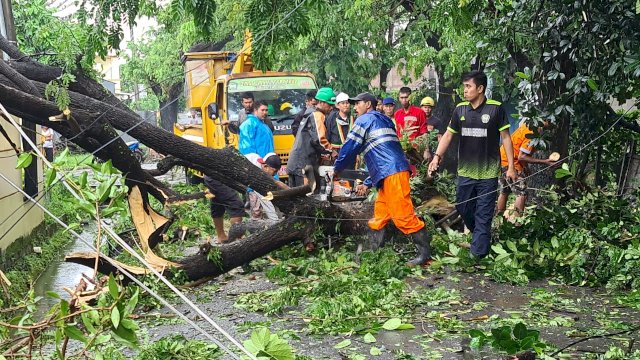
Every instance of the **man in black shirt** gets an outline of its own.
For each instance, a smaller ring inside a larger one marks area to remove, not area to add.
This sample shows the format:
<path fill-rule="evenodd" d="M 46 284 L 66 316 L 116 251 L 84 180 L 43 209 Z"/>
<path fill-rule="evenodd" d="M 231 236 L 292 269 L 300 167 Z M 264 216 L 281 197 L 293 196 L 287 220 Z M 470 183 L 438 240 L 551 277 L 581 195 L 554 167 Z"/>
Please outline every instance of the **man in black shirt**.
<path fill-rule="evenodd" d="M 453 136 L 460 136 L 459 148 L 458 183 L 456 201 L 456 208 L 468 229 L 472 231 L 471 253 L 480 259 L 489 253 L 491 242 L 491 226 L 496 204 L 498 180 L 500 173 L 500 138 L 505 148 L 508 160 L 508 169 L 505 176 L 513 181 L 517 180 L 514 165 L 512 144 L 509 131 L 510 126 L 505 111 L 500 102 L 488 99 L 484 95 L 487 84 L 487 77 L 483 72 L 473 71 L 463 76 L 464 94 L 465 101 L 457 105 L 447 131 L 442 138 L 429 166 L 429 173 L 436 171 L 444 153 L 449 145 Z"/>

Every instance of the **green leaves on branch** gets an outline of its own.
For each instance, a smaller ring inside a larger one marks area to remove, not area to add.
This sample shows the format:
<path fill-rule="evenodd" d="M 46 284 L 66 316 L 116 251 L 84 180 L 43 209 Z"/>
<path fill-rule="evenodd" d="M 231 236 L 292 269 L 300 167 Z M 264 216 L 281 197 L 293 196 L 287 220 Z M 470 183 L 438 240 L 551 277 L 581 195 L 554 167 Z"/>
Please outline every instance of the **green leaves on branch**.
<path fill-rule="evenodd" d="M 470 330 L 469 334 L 472 339 L 470 344 L 472 348 L 478 349 L 488 344 L 497 350 L 512 355 L 523 351 L 532 350 L 539 354 L 547 345 L 539 340 L 539 331 L 535 330 L 527 329 L 524 324 L 518 322 L 514 327 L 506 326 L 492 329 L 490 336 L 479 330 Z"/>
<path fill-rule="evenodd" d="M 640 212 L 627 199 L 619 197 L 616 192 L 600 188 L 597 192 L 587 193 L 575 199 L 560 198 L 553 193 L 546 198 L 545 205 L 536 209 L 536 213 L 525 217 L 521 227 L 506 222 L 497 228 L 496 235 L 504 241 L 492 245 L 493 268 L 489 271 L 494 280 L 525 285 L 531 278 L 553 277 L 557 281 L 572 285 L 605 286 L 612 290 L 631 288 L 637 288 L 640 284 L 640 243 L 635 235 L 640 231 Z M 575 181 L 569 176 L 568 182 Z M 567 167 L 561 171 L 568 172 Z"/>
<path fill-rule="evenodd" d="M 196 29 L 200 34 L 205 35 L 216 30 L 213 26 L 217 8 L 216 1 L 206 0 L 172 0 L 169 7 L 171 15 L 175 21 L 177 21 L 188 16 L 192 16 Z"/>
<path fill-rule="evenodd" d="M 309 35 L 311 30 L 312 9 L 322 7 L 323 1 L 293 0 L 252 0 L 248 4 L 245 14 L 246 20 L 252 35 L 252 58 L 257 68 L 267 70 L 276 63 L 282 52 L 288 50 L 298 37 Z"/>
<path fill-rule="evenodd" d="M 128 347 L 137 348 L 138 344 L 136 332 L 139 328 L 135 322 L 129 318 L 137 304 L 139 293 L 138 288 L 132 287 L 128 288 L 120 287 L 113 275 L 110 275 L 107 285 L 109 291 L 99 296 L 95 307 L 84 304 L 74 316 L 70 318 L 71 312 L 70 304 L 65 300 L 60 299 L 58 295 L 52 292 L 47 295 L 59 299 L 58 305 L 51 311 L 55 311 L 55 339 L 56 349 L 59 357 L 63 358 L 61 345 L 66 337 L 80 342 L 85 345 L 85 350 L 95 356 L 96 359 L 104 359 L 103 352 L 113 346 L 108 342 L 113 339 Z M 69 322 L 71 318 L 74 322 Z"/>

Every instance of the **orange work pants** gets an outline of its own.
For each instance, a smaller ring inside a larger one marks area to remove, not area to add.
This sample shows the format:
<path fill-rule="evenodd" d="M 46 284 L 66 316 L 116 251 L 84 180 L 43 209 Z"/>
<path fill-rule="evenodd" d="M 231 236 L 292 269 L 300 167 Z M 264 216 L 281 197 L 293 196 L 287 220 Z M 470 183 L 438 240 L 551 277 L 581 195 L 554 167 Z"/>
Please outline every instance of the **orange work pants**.
<path fill-rule="evenodd" d="M 374 205 L 374 217 L 368 221 L 369 227 L 374 230 L 380 230 L 386 226 L 392 220 L 396 227 L 405 234 L 409 234 L 414 233 L 420 230 L 425 226 L 424 222 L 417 217 L 415 213 L 412 201 L 410 197 L 409 172 L 403 171 L 384 178 L 382 186 L 378 192 L 376 201 Z"/>

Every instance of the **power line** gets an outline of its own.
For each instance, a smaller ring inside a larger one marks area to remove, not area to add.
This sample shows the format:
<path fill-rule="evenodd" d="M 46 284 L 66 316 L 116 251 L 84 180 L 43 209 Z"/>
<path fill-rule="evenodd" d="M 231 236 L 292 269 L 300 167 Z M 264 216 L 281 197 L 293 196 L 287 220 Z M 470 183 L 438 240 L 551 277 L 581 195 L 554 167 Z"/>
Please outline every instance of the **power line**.
<path fill-rule="evenodd" d="M 219 341 L 178 310 L 161 296 L 152 290 L 122 267 L 116 262 L 107 257 L 104 257 L 107 261 L 125 276 L 130 279 L 144 290 L 157 299 L 165 306 L 192 326 L 210 340 L 219 346 L 236 360 L 240 358 L 232 352 Z M 6 177 L 3 173 L 0 172 L 0 177 L 31 201 L 33 204 L 41 209 L 54 220 L 82 242 L 96 252 L 98 251 L 94 245 L 86 240 L 68 225 L 52 213 L 45 207 Z M 255 359 L 250 353 L 251 359 Z"/>
<path fill-rule="evenodd" d="M 146 267 L 185 302 L 189 306 L 214 327 L 219 332 L 225 336 L 229 340 L 239 349 L 250 357 L 251 360 L 256 358 L 249 352 L 234 338 L 223 329 L 212 319 L 190 300 L 165 277 L 162 275 L 123 240 L 115 233 L 111 227 L 104 223 L 105 222 L 96 216 L 96 220 L 100 221 L 106 233 L 110 235 L 113 239 Z M 19 132 L 29 145 L 36 146 L 21 129 L 0 102 L 0 109 Z M 60 178 L 65 186 L 76 199 L 82 200 L 81 196 L 67 183 L 62 175 Z M 52 165 L 41 153 L 37 152 L 36 155 L 40 157 L 46 166 L 52 168 Z M 36 204 L 40 207 L 44 207 L 40 204 Z"/>
<path fill-rule="evenodd" d="M 129 252 L 146 266 L 170 288 L 180 296 L 181 298 L 220 332 L 224 335 L 235 345 L 252 359 L 256 358 L 233 338 L 221 328 L 176 288 L 163 276 L 160 274 L 132 249 L 121 239 L 105 224 L 103 224 L 108 233 L 122 246 L 129 251 Z M 263 37 L 272 31 L 302 5 L 307 0 L 304 0 L 299 4 L 276 24 L 266 32 L 263 35 Z M 94 154 L 118 139 L 121 138 L 122 134 L 120 134 L 94 151 L 88 156 L 85 159 Z M 73 193 L 73 189 L 67 185 L 65 179 L 67 175 L 66 174 L 59 177 L 56 182 L 62 181 L 75 196 L 79 196 Z M 92 125 L 96 123 L 101 118 L 110 110 L 116 107 L 116 105 L 111 105 L 111 109 L 106 110 L 93 121 Z M 132 130 L 147 119 L 141 119 L 140 121 L 122 133 L 127 133 Z M 29 197 L 34 204 L 51 214 L 41 204 Z M 47 166 L 52 167 L 52 165 L 42 157 L 44 162 Z M 85 131 L 87 130 L 85 129 L 70 139 L 75 138 Z M 22 131 L 20 131 L 24 138 L 31 142 Z M 165 107 L 170 105 L 178 99 L 174 99 L 173 101 L 165 105 Z M 3 110 L 9 117 L 9 115 L 1 104 Z M 10 181 L 3 176 L 5 175 L 0 174 L 6 181 Z M 235 355 L 229 352 L 234 358 L 238 358 Z M 123 103 L 121 100 L 118 105 Z M 220 343 L 219 345 L 226 350 Z M 203 82 L 209 79 L 203 79 Z M 13 187 L 16 184 L 11 183 Z M 216 341 L 212 338 L 211 338 L 214 342 Z M 115 268 L 118 268 L 117 264 Z M 50 188 L 54 185 L 53 183 Z M 15 226 L 15 224 L 11 227 Z"/>
<path fill-rule="evenodd" d="M 129 132 L 142 123 L 146 121 L 146 118 L 141 118 L 141 120 L 125 131 L 94 151 L 87 155 L 79 164 L 85 161 L 91 156 L 95 155 L 99 151 L 113 142 L 120 138 L 124 134 Z M 260 37 L 255 40 L 255 42 L 259 41 L 265 37 L 287 18 L 292 15 L 294 11 L 298 9 L 307 0 L 304 0 L 300 3 L 290 12 L 277 23 L 268 30 Z M 117 106 L 111 103 L 111 108 L 106 110 L 98 116 L 98 118 L 91 123 L 90 127 L 110 110 Z M 57 178 L 48 188 L 44 190 L 45 195 L 47 193 L 55 186 L 59 183 L 61 178 Z M 161 111 L 172 104 L 179 99 L 176 99 L 166 104 L 158 110 Z M 70 173 L 76 170 L 79 165 L 78 165 L 61 177 L 66 178 Z M 242 54 L 249 46 L 242 48 L 238 54 Z M 209 79 L 206 78 L 200 82 L 195 86 L 202 84 Z M 225 63 L 223 67 L 230 64 L 232 60 L 230 60 Z M 0 225 L 1 227 L 7 220 L 6 218 Z M 164 80 L 170 80 L 176 77 L 171 77 Z M 10 227 L 13 227 L 18 223 L 16 222 Z M 197 68 L 187 71 L 187 73 L 196 69 Z M 79 132 L 82 133 L 87 130 L 86 129 Z M 120 101 L 119 105 L 123 103 L 123 100 Z M 78 135 L 77 133 L 74 137 Z M 1 240 L 4 235 L 0 239 Z M 34 205 L 30 206 L 33 207 Z"/>

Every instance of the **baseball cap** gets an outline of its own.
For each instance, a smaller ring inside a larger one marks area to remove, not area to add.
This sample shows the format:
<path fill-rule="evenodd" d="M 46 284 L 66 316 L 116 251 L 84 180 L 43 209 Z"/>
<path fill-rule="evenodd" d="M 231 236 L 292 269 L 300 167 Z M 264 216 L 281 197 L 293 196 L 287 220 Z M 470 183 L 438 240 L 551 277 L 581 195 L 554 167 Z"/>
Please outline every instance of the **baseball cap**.
<path fill-rule="evenodd" d="M 281 160 L 279 156 L 275 153 L 271 152 L 266 154 L 263 158 L 260 158 L 256 161 L 261 164 L 265 164 L 275 169 L 280 169 L 281 167 Z"/>
<path fill-rule="evenodd" d="M 422 99 L 420 103 L 420 106 L 428 105 L 433 107 L 434 105 L 435 107 L 435 102 L 432 98 L 427 96 Z"/>
<path fill-rule="evenodd" d="M 362 93 L 353 98 L 349 98 L 349 102 L 353 104 L 354 104 L 359 101 L 370 101 L 373 108 L 377 105 L 377 100 L 375 96 L 373 94 L 366 92 L 367 93 Z"/>
<path fill-rule="evenodd" d="M 395 102 L 393 98 L 391 97 L 387 97 L 383 99 L 383 105 L 395 105 Z"/>
<path fill-rule="evenodd" d="M 335 102 L 338 103 L 345 101 L 349 101 L 349 97 L 348 94 L 341 92 L 336 97 L 336 98 Z"/>
<path fill-rule="evenodd" d="M 315 99 L 325 102 L 331 105 L 334 105 L 336 97 L 332 89 L 328 87 L 323 87 L 325 88 L 320 88 L 317 92 Z"/>

